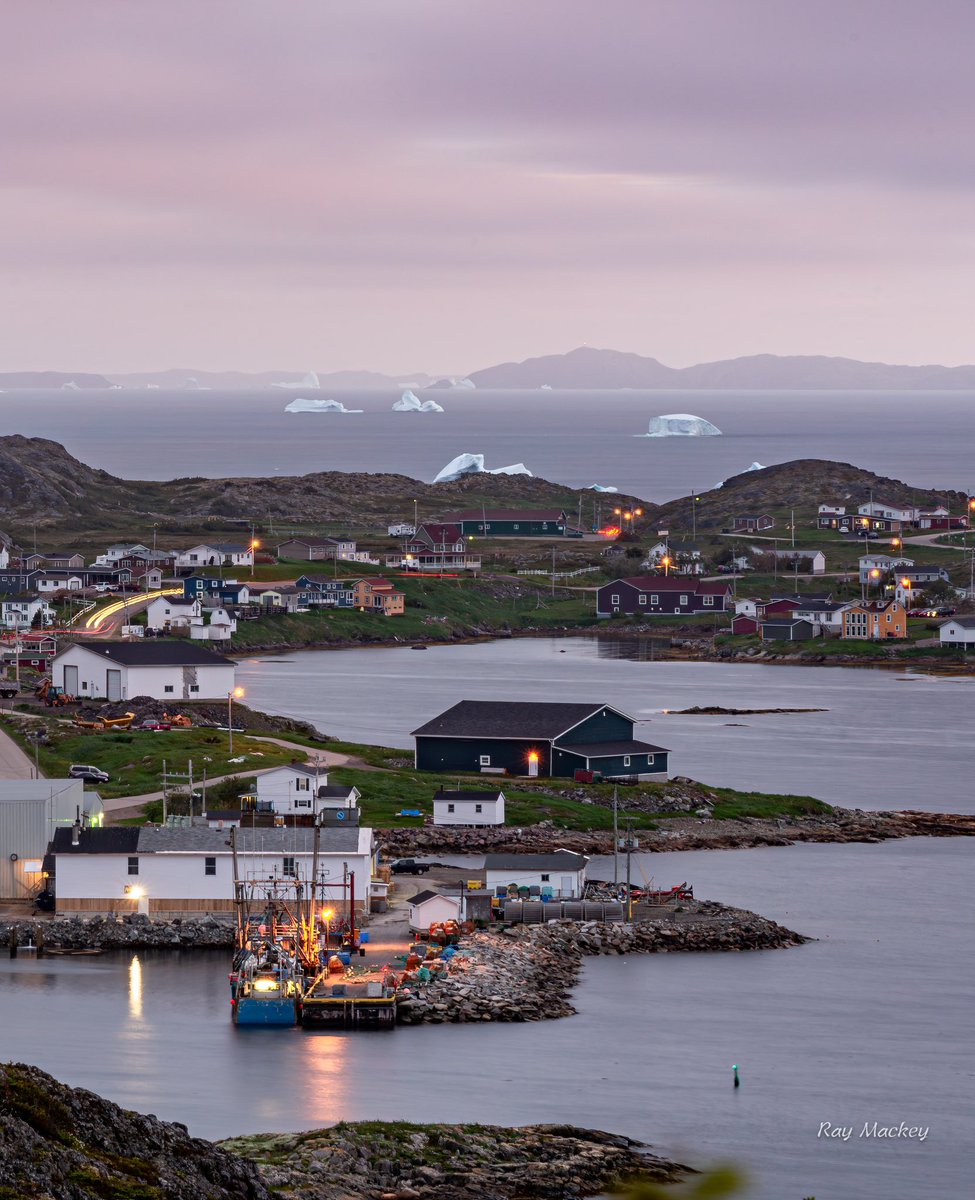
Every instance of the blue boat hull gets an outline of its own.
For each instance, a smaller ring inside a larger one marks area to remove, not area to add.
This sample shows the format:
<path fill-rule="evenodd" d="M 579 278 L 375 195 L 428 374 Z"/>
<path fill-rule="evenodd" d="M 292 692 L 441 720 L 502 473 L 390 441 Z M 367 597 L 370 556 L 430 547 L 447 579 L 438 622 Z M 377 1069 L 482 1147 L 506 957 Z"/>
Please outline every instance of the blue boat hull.
<path fill-rule="evenodd" d="M 296 1022 L 296 1012 L 294 998 L 259 998 L 251 996 L 237 1000 L 234 1009 L 235 1024 L 257 1026 L 265 1025 L 280 1026 L 293 1026 Z"/>

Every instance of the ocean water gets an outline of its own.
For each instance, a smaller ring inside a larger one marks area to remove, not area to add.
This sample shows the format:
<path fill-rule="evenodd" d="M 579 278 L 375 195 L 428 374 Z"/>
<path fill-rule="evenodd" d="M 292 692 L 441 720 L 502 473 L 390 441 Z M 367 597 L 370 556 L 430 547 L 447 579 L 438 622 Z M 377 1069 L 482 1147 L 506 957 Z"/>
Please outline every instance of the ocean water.
<path fill-rule="evenodd" d="M 438 391 L 429 393 L 448 410 L 443 414 L 392 413 L 399 392 L 323 392 L 311 396 L 336 399 L 363 414 L 285 413 L 284 406 L 300 393 L 269 389 L 247 392 L 136 390 L 110 391 L 12 391 L 0 395 L 0 432 L 55 438 L 82 461 L 127 478 L 153 478 L 293 475 L 326 470 L 397 472 L 428 482 L 461 452 L 484 453 L 489 468 L 523 461 L 535 475 L 581 489 L 597 482 L 657 503 L 708 488 L 758 462 L 766 466 L 802 457 L 844 461 L 923 487 L 972 490 L 975 474 L 970 451 L 975 428 L 975 393 L 853 392 Z M 721 437 L 645 439 L 650 417 L 669 412 L 690 412 L 714 422 L 724 433 Z"/>
<path fill-rule="evenodd" d="M 60 960 L 0 959 L 0 1057 L 30 1062 L 131 1108 L 182 1121 L 200 1136 L 316 1127 L 346 1118 L 502 1123 L 567 1122 L 624 1132 L 694 1166 L 727 1159 L 745 1166 L 752 1180 L 748 1200 L 916 1200 L 957 1200 L 971 1193 L 971 1114 L 975 1107 L 971 997 L 974 981 L 970 915 L 975 859 L 970 841 L 950 840 L 657 855 L 637 860 L 634 870 L 666 883 L 689 879 L 700 896 L 722 899 L 763 913 L 819 940 L 785 951 L 589 959 L 574 999 L 579 1015 L 541 1024 L 429 1026 L 371 1035 L 234 1028 L 230 1022 L 226 955 L 157 953 Z M 871 1123 L 927 1127 L 927 1140 L 875 1140 L 858 1136 Z M 822 1121 L 854 1128 L 849 1141 L 826 1141 L 816 1136 Z M 740 1064 L 743 1086 L 733 1090 L 731 1063 Z"/>
<path fill-rule="evenodd" d="M 534 638 L 434 647 L 420 653 L 401 647 L 311 651 L 242 660 L 237 675 L 253 707 L 310 721 L 324 732 L 352 741 L 412 748 L 411 730 L 463 699 L 610 702 L 637 720 L 636 737 L 671 749 L 670 770 L 717 786 L 811 796 L 844 806 L 878 810 L 893 808 L 973 812 L 971 722 L 975 707 L 975 678 L 856 668 L 630 660 L 618 656 L 633 643 L 599 638 Z M 663 711 L 710 705 L 732 708 L 818 708 L 819 712 L 729 716 L 695 716 Z"/>

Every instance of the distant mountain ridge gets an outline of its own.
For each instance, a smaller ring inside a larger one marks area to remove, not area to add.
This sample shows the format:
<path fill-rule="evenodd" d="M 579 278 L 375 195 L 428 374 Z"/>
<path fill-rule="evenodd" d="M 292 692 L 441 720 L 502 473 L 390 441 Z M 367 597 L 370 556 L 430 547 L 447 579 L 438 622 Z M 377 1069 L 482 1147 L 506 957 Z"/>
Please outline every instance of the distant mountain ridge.
<path fill-rule="evenodd" d="M 531 358 L 519 363 L 505 363 L 468 374 L 478 388 L 509 389 L 616 389 L 689 390 L 975 390 L 975 365 L 948 367 L 938 365 L 914 366 L 864 362 L 840 357 L 755 355 L 701 364 L 683 368 L 671 368 L 654 358 L 620 351 L 581 347 L 567 353 Z"/>

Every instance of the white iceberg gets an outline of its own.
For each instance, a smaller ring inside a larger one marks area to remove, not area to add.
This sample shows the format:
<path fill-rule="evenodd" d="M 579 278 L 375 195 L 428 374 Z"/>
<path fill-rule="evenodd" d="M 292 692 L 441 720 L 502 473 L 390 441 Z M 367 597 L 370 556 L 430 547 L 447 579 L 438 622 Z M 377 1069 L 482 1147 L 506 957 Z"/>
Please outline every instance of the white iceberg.
<path fill-rule="evenodd" d="M 310 370 L 300 382 L 278 382 L 272 383 L 272 386 L 283 389 L 290 390 L 320 390 L 320 383 L 319 378 L 316 372 Z"/>
<path fill-rule="evenodd" d="M 651 437 L 688 436 L 710 436 L 721 435 L 722 431 L 705 419 L 692 414 L 680 413 L 658 415 L 650 419 L 648 433 L 637 436 Z"/>
<path fill-rule="evenodd" d="M 62 390 L 80 390 L 80 388 L 76 381 L 72 380 L 64 382 L 61 386 Z"/>
<path fill-rule="evenodd" d="M 540 390 L 544 390 L 549 391 L 553 390 L 552 385 L 544 384 L 540 386 Z"/>
<path fill-rule="evenodd" d="M 476 454 L 464 453 L 449 462 L 433 480 L 434 484 L 454 481 L 466 475 L 485 473 L 512 475 L 525 475 L 532 476 L 532 472 L 522 463 L 514 464 L 500 468 L 490 469 L 485 468 L 485 459 L 483 454 Z"/>
<path fill-rule="evenodd" d="M 617 493 L 619 489 L 614 486 L 607 486 L 596 484 L 594 484 L 589 486 L 588 490 L 604 493 Z"/>
<path fill-rule="evenodd" d="M 464 378 L 453 382 L 454 389 L 471 390 L 476 390 L 476 384 L 468 378 Z"/>
<path fill-rule="evenodd" d="M 437 412 L 441 413 L 445 411 L 436 401 L 432 400 L 421 401 L 412 390 L 406 390 L 399 401 L 395 402 L 392 407 L 392 411 L 409 412 Z"/>
<path fill-rule="evenodd" d="M 285 406 L 284 412 L 331 412 L 348 414 L 361 413 L 365 410 L 349 410 L 340 402 L 333 399 L 309 399 L 298 397 Z"/>
<path fill-rule="evenodd" d="M 763 465 L 756 461 L 751 464 L 742 474 L 765 469 Z M 717 484 L 716 484 L 712 490 L 720 489 L 725 484 L 722 482 Z"/>

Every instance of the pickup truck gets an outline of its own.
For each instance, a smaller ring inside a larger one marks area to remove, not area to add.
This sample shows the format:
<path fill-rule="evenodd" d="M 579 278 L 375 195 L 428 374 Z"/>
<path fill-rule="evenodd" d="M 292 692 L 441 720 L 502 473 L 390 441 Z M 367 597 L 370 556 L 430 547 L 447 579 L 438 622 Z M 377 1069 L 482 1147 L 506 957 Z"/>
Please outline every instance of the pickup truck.
<path fill-rule="evenodd" d="M 7 699 L 12 699 L 17 696 L 19 689 L 17 682 L 10 682 L 0 681 L 0 698 Z"/>

